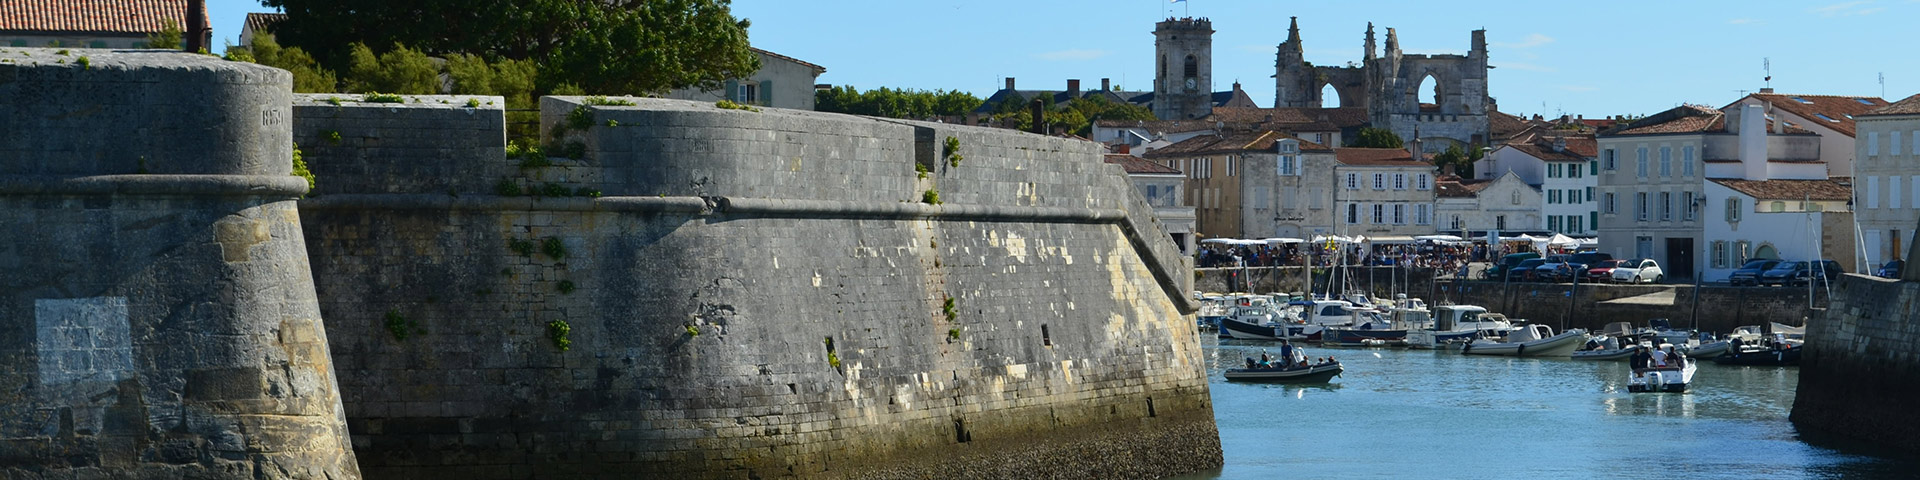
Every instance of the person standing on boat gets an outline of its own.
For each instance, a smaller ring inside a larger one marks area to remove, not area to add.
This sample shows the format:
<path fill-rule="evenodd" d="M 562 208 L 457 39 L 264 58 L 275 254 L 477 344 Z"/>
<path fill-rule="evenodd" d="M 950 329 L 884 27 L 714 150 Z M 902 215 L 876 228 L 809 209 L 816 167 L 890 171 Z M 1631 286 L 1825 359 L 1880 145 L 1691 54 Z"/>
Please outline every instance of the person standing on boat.
<path fill-rule="evenodd" d="M 1667 352 L 1656 347 L 1651 354 L 1652 358 L 1652 367 L 1662 368 L 1667 366 Z"/>
<path fill-rule="evenodd" d="M 1290 367 L 1294 364 L 1293 358 L 1295 352 L 1289 341 L 1282 339 L 1280 358 L 1283 366 Z"/>

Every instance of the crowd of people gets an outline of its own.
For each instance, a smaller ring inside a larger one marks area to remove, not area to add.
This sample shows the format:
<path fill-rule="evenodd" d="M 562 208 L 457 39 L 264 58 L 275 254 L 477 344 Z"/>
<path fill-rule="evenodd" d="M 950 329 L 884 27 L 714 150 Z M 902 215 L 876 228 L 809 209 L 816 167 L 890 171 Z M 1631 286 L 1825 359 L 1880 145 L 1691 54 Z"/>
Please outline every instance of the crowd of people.
<path fill-rule="evenodd" d="M 1470 262 L 1487 261 L 1491 253 L 1486 245 L 1477 243 L 1457 243 L 1421 242 L 1412 244 L 1346 245 L 1330 248 L 1325 244 L 1240 245 L 1218 244 L 1204 244 L 1198 254 L 1197 265 L 1201 267 L 1257 267 L 1345 265 L 1350 266 L 1403 266 L 1438 269 L 1442 271 L 1457 271 Z"/>

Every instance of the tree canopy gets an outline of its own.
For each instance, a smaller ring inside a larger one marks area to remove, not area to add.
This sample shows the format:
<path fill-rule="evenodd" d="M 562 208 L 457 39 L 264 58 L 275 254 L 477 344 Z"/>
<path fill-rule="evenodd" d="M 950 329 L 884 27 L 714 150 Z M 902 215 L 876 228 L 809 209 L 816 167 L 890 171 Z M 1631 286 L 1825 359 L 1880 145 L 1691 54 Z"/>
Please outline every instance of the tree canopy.
<path fill-rule="evenodd" d="M 1401 138 L 1389 130 L 1371 127 L 1361 128 L 1351 146 L 1362 148 L 1404 148 L 1404 144 Z"/>
<path fill-rule="evenodd" d="M 910 118 L 921 119 L 939 116 L 963 116 L 980 106 L 983 101 L 969 93 L 958 91 L 936 90 L 931 91 L 881 88 L 865 92 L 850 86 L 836 86 L 831 89 L 816 91 L 815 107 L 817 111 L 898 118 Z"/>
<path fill-rule="evenodd" d="M 655 94 L 678 88 L 717 89 L 729 78 L 745 78 L 759 68 L 758 60 L 748 47 L 748 21 L 732 17 L 729 0 L 262 0 L 263 5 L 282 9 L 289 17 L 274 30 L 283 44 L 301 47 L 338 70 L 351 70 L 356 61 L 366 59 L 352 45 L 405 45 L 431 57 L 464 54 L 495 60 L 531 61 L 541 67 L 538 89 L 545 92 L 565 83 L 596 93 Z"/>
<path fill-rule="evenodd" d="M 1043 113 L 1043 119 L 1051 130 L 1058 130 L 1079 135 L 1090 135 L 1094 123 L 1101 120 L 1139 120 L 1150 121 L 1156 119 L 1148 108 L 1123 102 L 1114 102 L 1103 96 L 1096 95 L 1072 99 L 1064 103 L 1048 106 Z M 1032 120 L 1025 107 L 1026 100 L 1016 93 L 1005 98 L 993 108 L 993 122 L 998 125 L 1025 130 L 1030 129 Z M 1036 98 L 1049 99 L 1055 96 L 1050 92 L 1038 92 Z"/>

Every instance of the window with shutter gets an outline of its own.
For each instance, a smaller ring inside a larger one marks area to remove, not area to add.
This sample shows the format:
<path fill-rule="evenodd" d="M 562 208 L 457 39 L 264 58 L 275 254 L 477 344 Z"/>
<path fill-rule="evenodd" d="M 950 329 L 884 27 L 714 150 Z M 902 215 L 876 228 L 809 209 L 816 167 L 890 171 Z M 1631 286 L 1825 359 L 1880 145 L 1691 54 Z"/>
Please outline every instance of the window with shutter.
<path fill-rule="evenodd" d="M 758 96 L 759 104 L 763 106 L 773 106 L 773 89 L 771 80 L 763 80 L 758 83 Z"/>

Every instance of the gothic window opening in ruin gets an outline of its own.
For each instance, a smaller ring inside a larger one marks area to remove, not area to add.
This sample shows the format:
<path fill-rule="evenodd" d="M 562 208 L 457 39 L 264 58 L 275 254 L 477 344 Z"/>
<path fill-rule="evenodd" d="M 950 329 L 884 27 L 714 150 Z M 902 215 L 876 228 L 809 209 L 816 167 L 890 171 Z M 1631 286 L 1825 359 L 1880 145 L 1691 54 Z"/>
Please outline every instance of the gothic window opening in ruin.
<path fill-rule="evenodd" d="M 1198 69 L 1196 60 L 1194 56 L 1187 55 L 1184 62 L 1183 72 L 1184 78 L 1189 80 L 1187 86 L 1189 89 L 1197 87 L 1190 81 L 1197 78 Z"/>
<path fill-rule="evenodd" d="M 1341 107 L 1343 102 L 1339 90 L 1334 87 L 1330 82 L 1321 88 L 1321 107 L 1326 108 L 1334 108 Z"/>
<path fill-rule="evenodd" d="M 1426 74 L 1415 92 L 1417 101 L 1421 104 L 1419 109 L 1423 112 L 1436 113 L 1441 111 L 1440 107 L 1442 95 L 1440 83 L 1434 75 Z"/>

